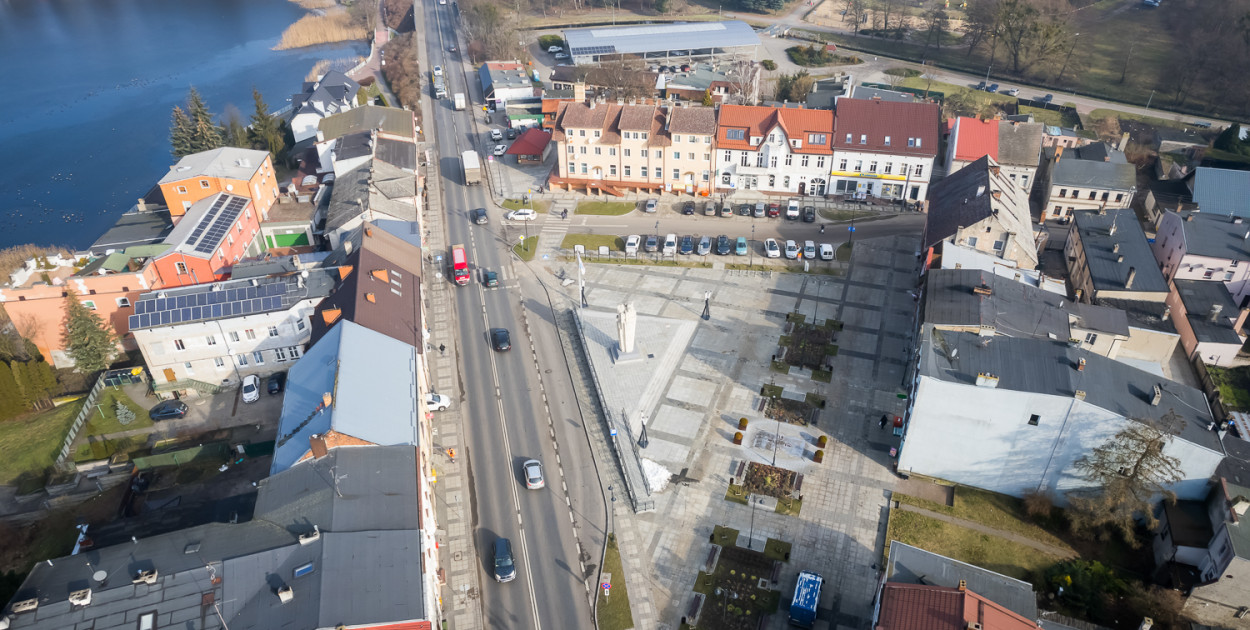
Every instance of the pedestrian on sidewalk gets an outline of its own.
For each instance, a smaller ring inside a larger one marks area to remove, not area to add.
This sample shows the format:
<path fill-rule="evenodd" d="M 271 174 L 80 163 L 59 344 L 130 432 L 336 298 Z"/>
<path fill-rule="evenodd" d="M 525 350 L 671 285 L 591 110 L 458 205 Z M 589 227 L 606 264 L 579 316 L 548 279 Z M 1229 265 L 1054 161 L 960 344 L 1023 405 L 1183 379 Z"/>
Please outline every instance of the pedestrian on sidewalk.
<path fill-rule="evenodd" d="M 820 232 L 822 235 L 825 231 L 825 226 L 823 223 L 820 227 Z"/>
<path fill-rule="evenodd" d="M 882 414 L 879 424 L 881 429 L 883 430 L 888 422 L 888 414 Z"/>
<path fill-rule="evenodd" d="M 440 344 L 439 349 L 440 350 L 440 354 L 445 354 L 445 344 Z"/>

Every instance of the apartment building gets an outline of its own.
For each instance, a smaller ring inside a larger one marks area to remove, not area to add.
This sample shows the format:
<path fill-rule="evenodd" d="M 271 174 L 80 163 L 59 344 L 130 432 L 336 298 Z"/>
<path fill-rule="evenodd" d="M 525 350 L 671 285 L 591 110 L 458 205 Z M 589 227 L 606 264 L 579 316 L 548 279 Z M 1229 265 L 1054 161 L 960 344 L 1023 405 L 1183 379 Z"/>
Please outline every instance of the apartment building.
<path fill-rule="evenodd" d="M 265 216 L 277 197 L 279 184 L 268 151 L 223 147 L 186 156 L 180 159 L 157 184 L 176 223 L 198 201 L 222 192 L 250 198 L 255 210 Z"/>
<path fill-rule="evenodd" d="M 833 112 L 823 110 L 735 105 L 723 105 L 720 110 L 716 136 L 716 170 L 718 174 L 716 190 L 723 193 L 739 190 L 757 190 L 770 193 L 822 196 L 828 192 L 828 176 L 833 157 L 832 142 Z"/>

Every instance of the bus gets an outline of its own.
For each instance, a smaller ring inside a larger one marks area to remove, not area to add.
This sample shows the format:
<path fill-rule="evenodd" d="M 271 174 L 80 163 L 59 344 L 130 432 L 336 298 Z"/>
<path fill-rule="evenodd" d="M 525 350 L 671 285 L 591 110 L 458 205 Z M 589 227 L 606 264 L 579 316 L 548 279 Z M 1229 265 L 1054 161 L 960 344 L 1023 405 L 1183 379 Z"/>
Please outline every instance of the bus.
<path fill-rule="evenodd" d="M 453 277 L 456 284 L 462 286 L 467 285 L 470 278 L 466 252 L 463 245 L 458 244 L 452 247 L 452 261 Z"/>

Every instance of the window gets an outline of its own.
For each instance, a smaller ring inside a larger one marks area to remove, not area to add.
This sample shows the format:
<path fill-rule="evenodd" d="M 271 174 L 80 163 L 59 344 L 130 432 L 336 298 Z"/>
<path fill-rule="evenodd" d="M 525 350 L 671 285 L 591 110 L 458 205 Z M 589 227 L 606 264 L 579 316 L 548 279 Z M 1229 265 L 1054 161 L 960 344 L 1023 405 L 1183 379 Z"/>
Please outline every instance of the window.
<path fill-rule="evenodd" d="M 581 174 L 587 174 L 588 172 L 588 166 L 586 163 L 582 163 L 581 166 Z"/>
<path fill-rule="evenodd" d="M 627 148 L 623 149 L 623 156 L 626 157 L 630 157 L 631 155 L 631 150 Z"/>
<path fill-rule="evenodd" d="M 851 144 L 853 140 L 852 139 L 852 134 L 847 132 L 845 141 L 847 144 Z"/>
<path fill-rule="evenodd" d="M 891 142 L 891 137 L 887 135 L 887 136 L 884 137 L 884 146 L 890 146 Z"/>
<path fill-rule="evenodd" d="M 993 249 L 996 251 L 1000 251 L 1005 249 L 1005 240 L 996 240 L 993 244 Z"/>
<path fill-rule="evenodd" d="M 680 179 L 680 173 L 679 169 L 674 168 L 672 171 L 672 179 L 676 180 Z"/>
<path fill-rule="evenodd" d="M 909 169 L 909 165 L 906 163 L 902 163 L 900 166 L 900 175 L 905 177 L 908 176 Z"/>
<path fill-rule="evenodd" d="M 187 375 L 194 375 L 193 365 L 189 362 L 184 362 L 184 369 Z"/>
<path fill-rule="evenodd" d="M 624 177 L 628 178 L 631 177 L 631 167 L 627 165 L 623 167 L 623 173 Z"/>
<path fill-rule="evenodd" d="M 808 143 L 813 144 L 824 145 L 827 141 L 827 134 L 808 134 Z"/>
<path fill-rule="evenodd" d="M 216 368 L 223 368 L 224 366 L 224 361 L 225 360 L 220 357 L 215 357 L 214 359 L 214 363 Z"/>
<path fill-rule="evenodd" d="M 661 167 L 656 166 L 658 167 L 654 167 L 654 178 L 657 179 L 662 179 L 662 171 Z"/>
<path fill-rule="evenodd" d="M 600 138 L 601 134 L 601 131 L 599 130 L 595 130 L 593 134 L 593 137 L 596 138 Z"/>
<path fill-rule="evenodd" d="M 694 160 L 695 158 L 695 154 L 691 152 L 687 154 L 689 160 Z"/>
<path fill-rule="evenodd" d="M 702 173 L 702 181 L 706 181 L 705 182 L 710 180 L 710 172 L 707 170 L 703 170 Z"/>
<path fill-rule="evenodd" d="M 264 365 L 263 355 L 262 351 L 253 351 L 253 357 L 257 365 Z"/>
<path fill-rule="evenodd" d="M 1226 271 L 1224 275 L 1224 281 L 1227 282 L 1232 281 L 1235 275 L 1235 272 L 1231 271 Z"/>
<path fill-rule="evenodd" d="M 301 355 L 300 349 L 298 346 L 288 347 L 288 351 L 292 359 L 298 359 Z"/>
<path fill-rule="evenodd" d="M 785 157 L 785 163 L 784 163 L 786 167 L 789 167 L 793 165 L 793 154 L 791 154 L 787 153 Z"/>
<path fill-rule="evenodd" d="M 838 171 L 846 171 L 848 164 L 848 160 L 846 159 L 841 159 L 839 163 Z"/>
<path fill-rule="evenodd" d="M 177 186 L 176 189 L 179 194 L 186 194 L 187 190 L 185 186 Z"/>
<path fill-rule="evenodd" d="M 217 344 L 216 339 L 214 335 L 210 335 L 206 337 L 206 341 L 208 346 L 213 346 Z"/>
<path fill-rule="evenodd" d="M 916 177 L 921 177 L 923 173 L 923 168 L 925 168 L 921 165 L 917 165 L 915 168 L 913 175 Z"/>
<path fill-rule="evenodd" d="M 1121 193 L 1116 195 L 1115 200 L 1117 202 L 1122 202 L 1123 198 L 1124 195 Z"/>
<path fill-rule="evenodd" d="M 919 148 L 922 147 L 922 139 L 920 138 L 916 138 L 915 141 L 915 147 Z"/>
<path fill-rule="evenodd" d="M 742 152 L 740 162 L 741 166 L 748 166 L 748 152 Z"/>
<path fill-rule="evenodd" d="M 823 170 L 825 167 L 825 156 L 817 156 L 817 162 L 816 167 Z"/>
<path fill-rule="evenodd" d="M 1074 199 L 1079 197 L 1079 190 L 1073 189 L 1071 195 Z"/>
<path fill-rule="evenodd" d="M 887 162 L 884 164 L 883 173 L 886 174 L 891 174 L 893 169 L 893 165 L 891 162 Z"/>
<path fill-rule="evenodd" d="M 968 237 L 966 240 L 967 245 L 970 247 L 976 247 L 977 241 L 977 237 Z"/>
<path fill-rule="evenodd" d="M 137 630 L 155 630 L 156 626 L 156 611 L 143 613 L 138 617 Z"/>
<path fill-rule="evenodd" d="M 755 166 L 761 168 L 765 167 L 765 157 L 763 153 L 757 153 L 756 156 L 756 162 Z"/>
<path fill-rule="evenodd" d="M 861 134 L 859 144 L 864 145 L 868 144 L 867 143 L 867 135 L 865 134 Z"/>
<path fill-rule="evenodd" d="M 117 306 L 123 308 L 131 306 L 129 299 L 125 297 L 115 299 Z"/>
<path fill-rule="evenodd" d="M 640 134 L 641 139 L 646 140 L 648 137 L 648 133 L 646 132 L 644 132 Z"/>
<path fill-rule="evenodd" d="M 1036 414 L 1032 414 L 1028 420 L 1028 424 L 1032 426 L 1038 426 L 1040 421 L 1040 416 Z"/>
<path fill-rule="evenodd" d="M 908 147 L 915 147 L 915 138 L 908 138 Z"/>
<path fill-rule="evenodd" d="M 1214 271 L 1212 270 L 1206 270 L 1203 275 L 1203 279 L 1210 279 L 1213 277 Z"/>
<path fill-rule="evenodd" d="M 610 147 L 609 150 L 609 156 L 616 156 L 617 150 L 616 152 L 616 148 Z"/>
<path fill-rule="evenodd" d="M 177 275 L 184 275 L 188 274 L 188 268 L 184 262 L 175 262 L 175 268 Z"/>
<path fill-rule="evenodd" d="M 857 160 L 855 164 L 854 171 L 857 172 L 862 172 L 863 168 L 863 161 L 861 160 Z"/>
<path fill-rule="evenodd" d="M 1098 335 L 1095 333 L 1087 333 L 1084 339 L 1084 343 L 1088 345 L 1093 345 L 1096 343 Z"/>
<path fill-rule="evenodd" d="M 777 137 L 776 133 L 770 133 L 768 137 L 768 142 L 772 143 L 776 143 L 777 141 Z"/>
<path fill-rule="evenodd" d="M 611 164 L 610 166 L 609 164 L 609 175 L 613 177 L 617 176 L 617 167 L 615 164 Z"/>
<path fill-rule="evenodd" d="M 1089 194 L 1088 199 L 1093 201 L 1096 197 L 1096 192 L 1094 191 L 1090 191 Z"/>
<path fill-rule="evenodd" d="M 698 140 L 696 136 L 690 135 L 692 136 L 688 136 L 688 142 L 692 143 L 696 143 Z"/>
<path fill-rule="evenodd" d="M 277 362 L 284 362 L 286 359 L 286 350 L 283 348 L 275 348 L 274 350 L 275 358 Z"/>
<path fill-rule="evenodd" d="M 199 182 L 202 189 L 208 189 L 210 185 L 208 180 L 200 180 Z"/>
<path fill-rule="evenodd" d="M 681 141 L 681 137 L 678 135 L 674 135 L 673 138 L 673 142 L 678 143 L 682 142 Z"/>
<path fill-rule="evenodd" d="M 775 187 L 776 183 L 776 176 L 774 175 L 769 175 L 768 184 L 769 188 Z"/>
<path fill-rule="evenodd" d="M 871 161 L 869 165 L 869 172 L 871 173 L 875 173 L 877 172 L 878 164 L 876 161 Z"/>
<path fill-rule="evenodd" d="M 710 163 L 712 156 L 710 152 L 708 153 L 704 153 L 703 156 L 703 160 L 705 161 L 709 161 Z"/>
<path fill-rule="evenodd" d="M 649 151 L 646 149 L 642 149 L 641 152 L 641 157 L 646 158 L 650 157 L 649 156 Z"/>
<path fill-rule="evenodd" d="M 809 156 L 805 154 L 801 156 L 801 166 L 805 168 L 809 166 Z"/>
<path fill-rule="evenodd" d="M 240 341 L 240 337 L 237 331 L 233 331 L 227 334 L 231 342 L 236 342 Z"/>
<path fill-rule="evenodd" d="M 236 358 L 237 362 L 239 366 L 248 366 L 248 358 L 246 354 L 239 354 Z"/>
<path fill-rule="evenodd" d="M 580 129 L 578 130 L 579 134 L 577 134 L 581 137 L 585 137 L 586 136 L 586 132 L 585 129 Z"/>
<path fill-rule="evenodd" d="M 672 156 L 674 160 L 680 160 L 680 157 L 681 153 L 677 151 L 673 152 Z"/>
<path fill-rule="evenodd" d="M 711 137 L 709 136 L 704 136 L 702 141 L 706 144 L 710 144 L 711 142 Z"/>
<path fill-rule="evenodd" d="M 246 329 L 245 332 L 246 337 L 250 340 L 256 340 L 256 335 L 254 329 Z"/>
<path fill-rule="evenodd" d="M 272 326 L 272 325 L 268 327 L 268 337 L 278 337 L 279 333 L 277 326 Z"/>
<path fill-rule="evenodd" d="M 727 150 L 724 153 L 724 157 L 723 161 L 727 163 L 731 161 L 732 161 L 732 152 Z"/>
<path fill-rule="evenodd" d="M 777 156 L 771 156 L 769 159 L 769 167 L 772 168 L 776 168 L 778 164 Z"/>
<path fill-rule="evenodd" d="M 570 154 L 574 154 L 576 151 L 576 147 L 572 145 L 570 145 L 569 144 L 567 153 Z"/>
<path fill-rule="evenodd" d="M 597 155 L 601 155 L 602 153 L 602 148 L 600 147 L 594 147 L 594 154 Z"/>
<path fill-rule="evenodd" d="M 579 148 L 579 153 L 583 155 L 587 154 L 587 148 L 586 146 L 582 146 L 580 147 Z"/>
<path fill-rule="evenodd" d="M 181 351 L 185 350 L 185 345 L 184 341 L 180 339 L 174 340 L 174 345 L 177 350 Z"/>
<path fill-rule="evenodd" d="M 1058 195 L 1058 197 L 1063 198 L 1065 198 L 1067 194 L 1067 189 L 1060 189 Z"/>

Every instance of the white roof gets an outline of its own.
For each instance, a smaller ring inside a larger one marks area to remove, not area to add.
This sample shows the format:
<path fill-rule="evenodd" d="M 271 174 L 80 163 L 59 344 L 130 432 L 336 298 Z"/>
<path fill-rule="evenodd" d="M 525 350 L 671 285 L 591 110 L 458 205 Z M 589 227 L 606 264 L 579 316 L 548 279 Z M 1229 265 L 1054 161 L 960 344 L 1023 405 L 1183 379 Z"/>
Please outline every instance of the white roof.
<path fill-rule="evenodd" d="M 269 155 L 266 151 L 243 149 L 231 147 L 222 147 L 185 156 L 178 161 L 158 183 L 163 184 L 179 181 L 198 176 L 209 176 L 248 181 Z"/>
<path fill-rule="evenodd" d="M 621 54 L 731 47 L 759 46 L 760 38 L 747 22 L 734 21 L 659 24 L 635 26 L 571 29 L 563 32 L 571 55 L 576 56 L 621 53 Z"/>

